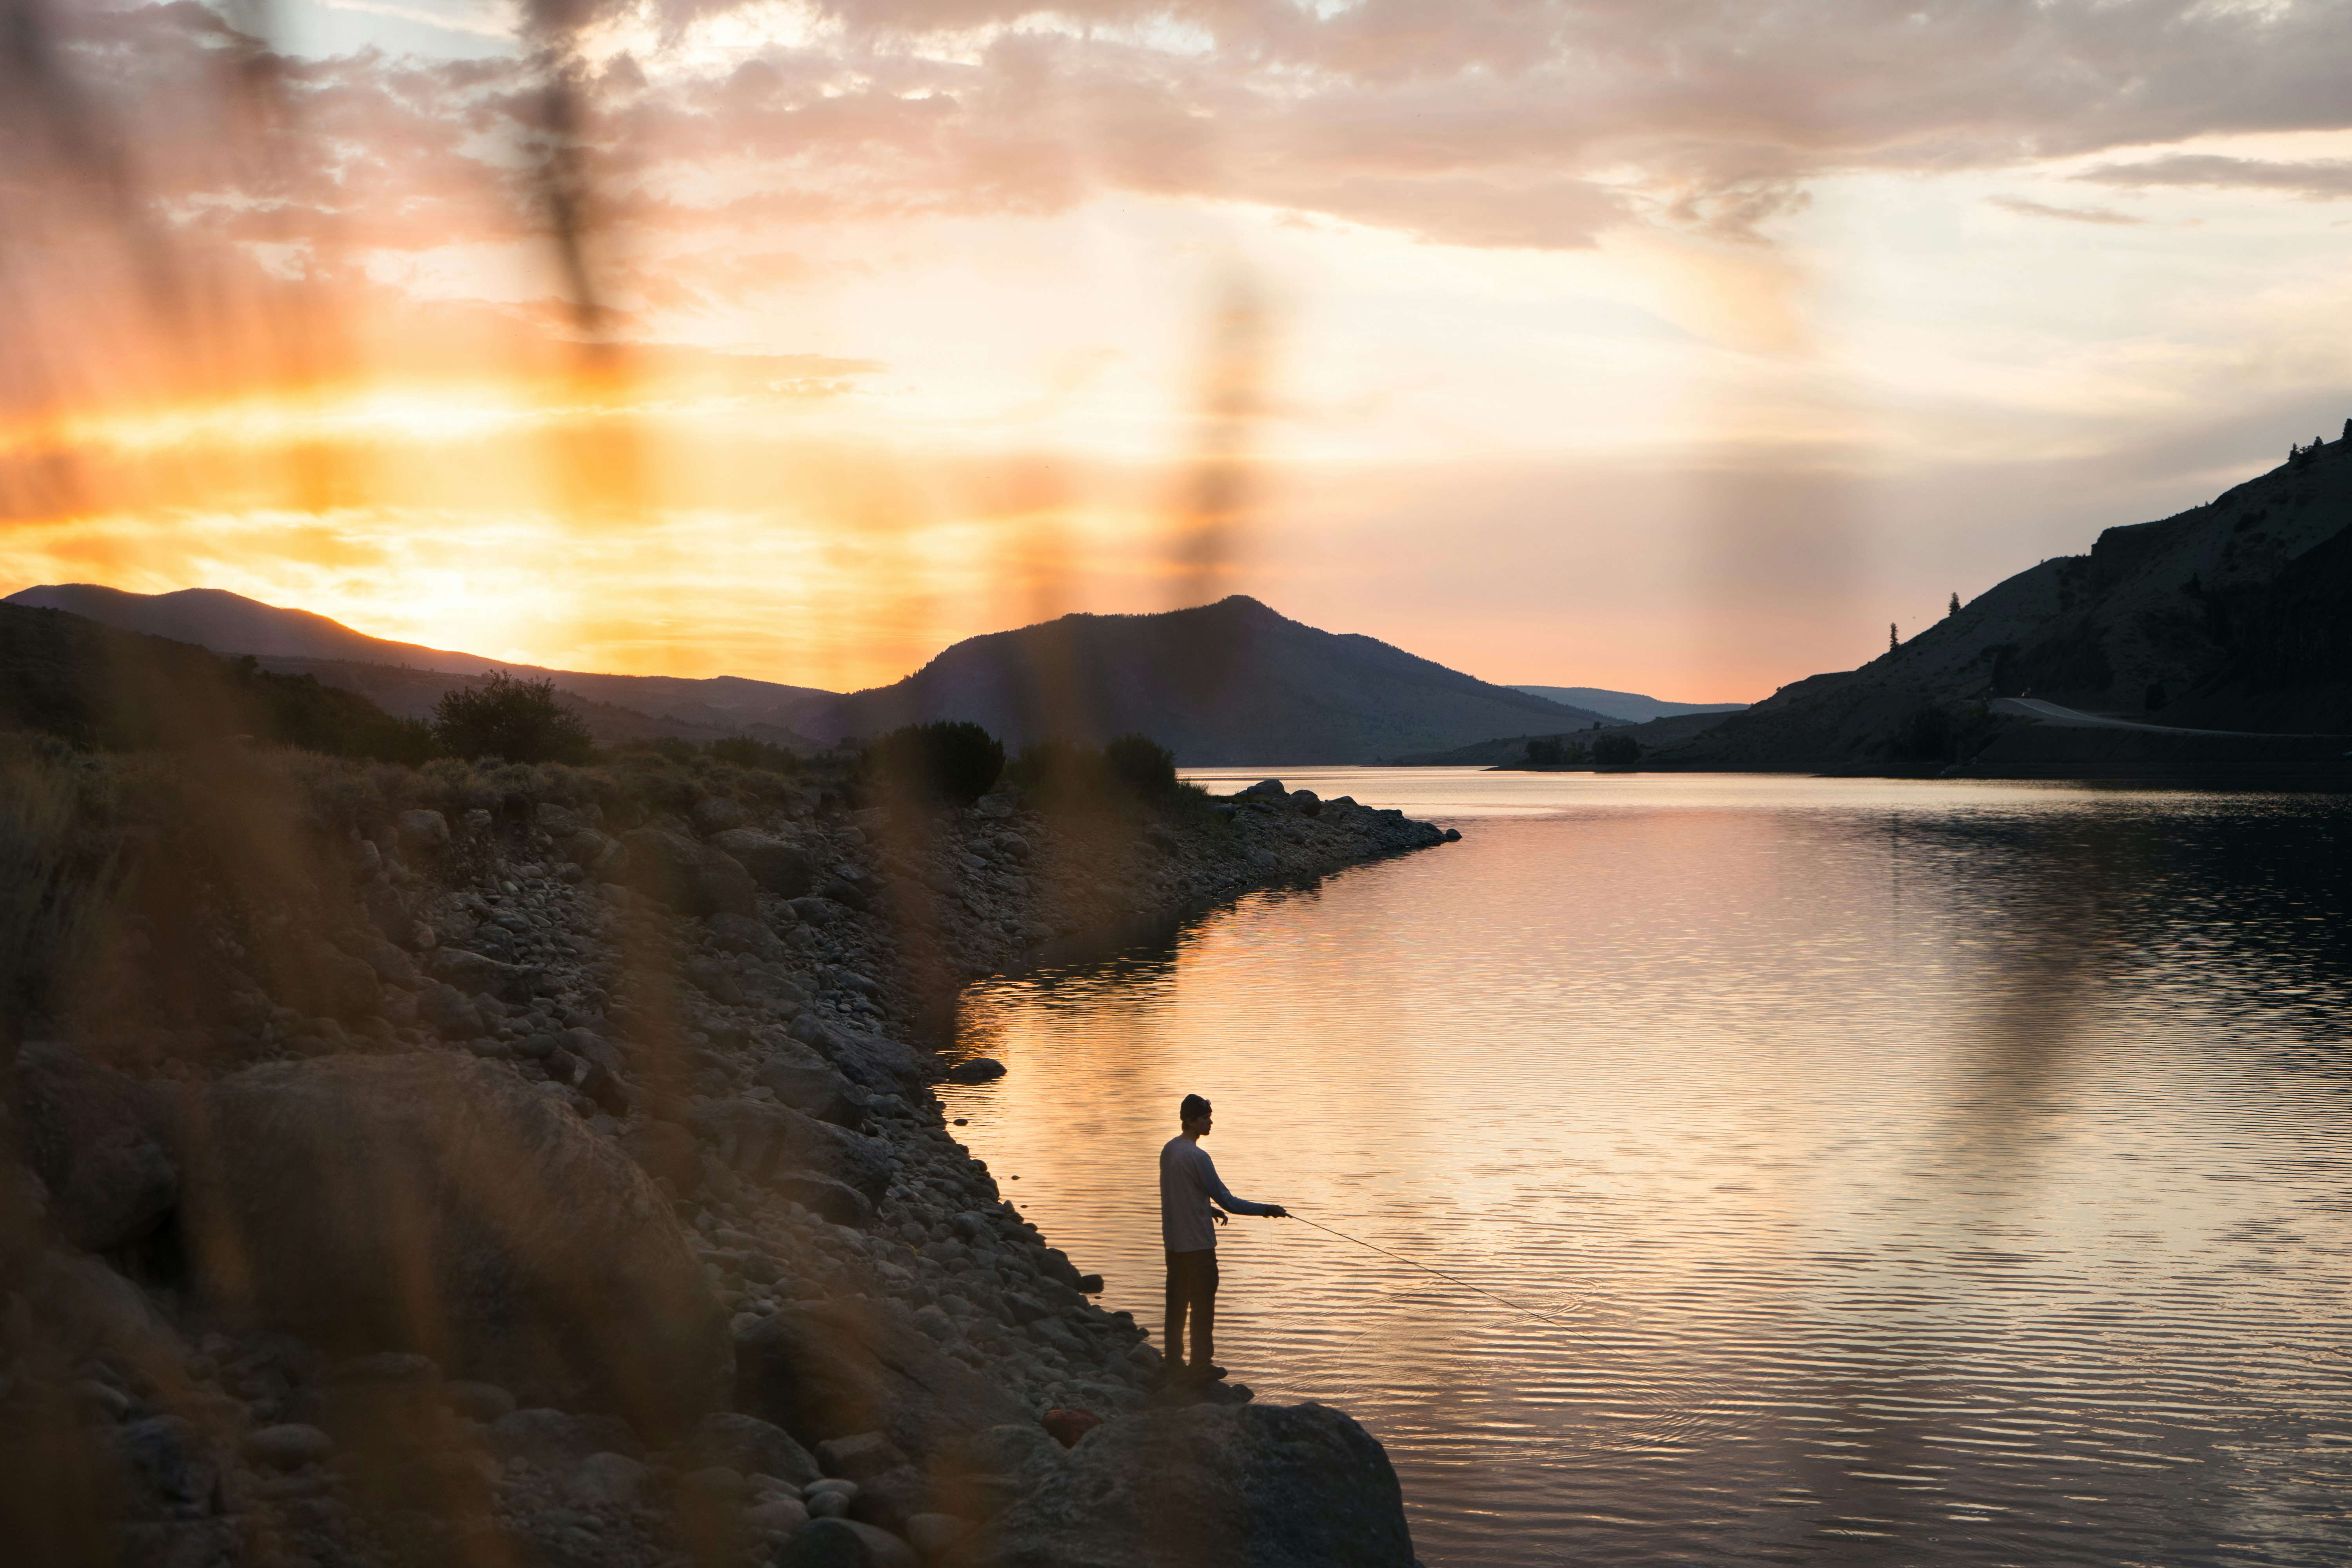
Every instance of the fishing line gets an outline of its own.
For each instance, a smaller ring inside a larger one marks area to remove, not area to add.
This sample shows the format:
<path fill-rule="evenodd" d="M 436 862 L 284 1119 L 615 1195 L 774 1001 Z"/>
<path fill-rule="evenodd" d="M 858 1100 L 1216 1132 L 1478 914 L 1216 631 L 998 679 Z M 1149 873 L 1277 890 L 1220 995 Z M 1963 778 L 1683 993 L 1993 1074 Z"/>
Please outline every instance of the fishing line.
<path fill-rule="evenodd" d="M 1473 1291 L 1561 1331 L 1584 1338 L 1556 1317 L 1519 1304 L 1484 1288 L 1386 1248 L 1289 1211 L 1287 1216 L 1324 1232 L 1414 1268 L 1450 1283 Z"/>

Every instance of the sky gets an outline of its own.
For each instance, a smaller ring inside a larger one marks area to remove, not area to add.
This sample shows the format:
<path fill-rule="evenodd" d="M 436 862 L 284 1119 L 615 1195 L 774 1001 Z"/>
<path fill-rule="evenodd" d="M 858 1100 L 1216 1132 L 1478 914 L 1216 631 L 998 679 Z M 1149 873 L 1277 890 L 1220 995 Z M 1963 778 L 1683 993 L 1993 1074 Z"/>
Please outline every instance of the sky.
<path fill-rule="evenodd" d="M 2019 569 L 2207 500 L 2352 416 L 2352 5 L 2268 0 L 1706 4 L 1692 0 L 266 0 L 135 6 L 0 0 L 19 47 L 0 59 L 0 586 L 76 580 L 146 592 L 209 585 L 327 614 L 371 634 L 569 668 L 757 678 L 844 689 L 895 679 L 956 639 L 1069 612 L 1151 612 L 1244 591 L 1313 626 L 1370 635 L 1488 679 L 1746 701 L 1811 672 L 1852 667 Z"/>

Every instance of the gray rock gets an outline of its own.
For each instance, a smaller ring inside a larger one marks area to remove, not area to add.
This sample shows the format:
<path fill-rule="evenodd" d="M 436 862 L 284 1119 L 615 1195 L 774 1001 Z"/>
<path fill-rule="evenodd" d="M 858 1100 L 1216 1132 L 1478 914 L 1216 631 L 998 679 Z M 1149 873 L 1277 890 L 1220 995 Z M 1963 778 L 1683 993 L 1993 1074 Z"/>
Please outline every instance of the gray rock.
<path fill-rule="evenodd" d="M 779 1100 L 812 1117 L 852 1129 L 865 1119 L 865 1096 L 853 1089 L 845 1078 L 814 1051 L 796 1044 L 793 1048 L 773 1053 L 755 1072 L 754 1082 L 770 1089 Z"/>
<path fill-rule="evenodd" d="M 584 815 L 572 808 L 557 804 L 541 802 L 535 806 L 532 817 L 533 826 L 559 842 L 583 831 L 591 829 L 593 826 Z"/>
<path fill-rule="evenodd" d="M 450 842 L 451 833 L 446 818 L 439 812 L 427 809 L 413 809 L 400 813 L 394 824 L 399 846 L 403 853 L 411 855 L 430 854 L 446 848 Z"/>
<path fill-rule="evenodd" d="M 803 1497 L 803 1506 L 813 1519 L 846 1519 L 854 1493 L 835 1490 L 813 1490 Z"/>
<path fill-rule="evenodd" d="M 558 852 L 560 860 L 580 867 L 591 879 L 600 882 L 624 882 L 629 870 L 629 853 L 619 840 L 592 828 L 583 828 L 564 838 Z"/>
<path fill-rule="evenodd" d="M 243 1444 L 246 1454 L 258 1463 L 274 1469 L 290 1470 L 323 1461 L 334 1451 L 333 1440 L 326 1432 L 314 1426 L 300 1424 L 282 1424 L 260 1427 L 247 1434 Z"/>
<path fill-rule="evenodd" d="M 115 1427 L 107 1443 L 128 1495 L 123 1500 L 137 1515 L 185 1517 L 214 1510 L 221 1468 L 200 1429 L 184 1417 L 165 1415 Z"/>
<path fill-rule="evenodd" d="M 1154 1568 L 1170 1563 L 1221 1564 L 1221 1568 L 1412 1568 L 1415 1562 L 1396 1477 L 1380 1443 L 1347 1416 L 1317 1404 L 1296 1405 L 1200 1406 L 1122 1416 L 1087 1434 L 1060 1469 L 948 1553 L 945 1568 L 1040 1568 L 1084 1562 L 1091 1568 Z"/>
<path fill-rule="evenodd" d="M 1035 1420 L 999 1425 L 976 1433 L 962 1448 L 961 1458 L 964 1468 L 977 1473 L 1012 1475 L 1034 1483 L 1059 1471 L 1066 1462 L 1067 1451 Z"/>
<path fill-rule="evenodd" d="M 936 1058 L 884 1037 L 841 1023 L 825 1021 L 812 1011 L 793 1021 L 789 1033 L 824 1056 L 851 1081 L 871 1090 L 914 1099 L 938 1074 Z"/>
<path fill-rule="evenodd" d="M 502 1458 L 520 1460 L 555 1473 L 569 1473 L 595 1455 L 610 1452 L 634 1458 L 640 1448 L 628 1424 L 615 1416 L 581 1414 L 551 1408 L 528 1408 L 512 1411 L 490 1425 L 488 1436 L 491 1448 Z"/>
<path fill-rule="evenodd" d="M 736 1413 L 715 1413 L 702 1419 L 692 1433 L 671 1450 L 671 1463 L 681 1471 L 722 1465 L 747 1475 L 766 1475 L 802 1487 L 819 1479 L 822 1472 L 815 1458 L 783 1429 L 755 1416 Z"/>
<path fill-rule="evenodd" d="M 855 910 L 862 911 L 869 908 L 870 889 L 860 880 L 839 874 L 822 879 L 817 884 L 816 892 L 820 897 Z"/>
<path fill-rule="evenodd" d="M 848 912 L 844 906 L 821 897 L 793 897 L 785 906 L 798 920 L 809 924 L 821 926 L 845 918 Z"/>
<path fill-rule="evenodd" d="M 468 996 L 486 994 L 514 1005 L 527 1006 L 544 983 L 545 972 L 535 967 L 510 964 L 457 946 L 437 947 L 426 963 L 433 977 Z"/>
<path fill-rule="evenodd" d="M 418 991 L 418 1016 L 447 1039 L 461 1040 L 473 1038 L 485 1033 L 488 1026 L 468 996 L 446 982 L 429 981 Z"/>
<path fill-rule="evenodd" d="M 442 1402 L 455 1413 L 486 1425 L 493 1423 L 518 1409 L 518 1402 L 512 1394 L 494 1384 L 468 1380 L 456 1380 L 442 1384 L 439 1392 Z"/>
<path fill-rule="evenodd" d="M 950 1081 L 961 1084 L 976 1084 L 1004 1076 L 1008 1070 L 1001 1061 L 992 1058 L 982 1057 L 966 1059 L 949 1068 L 946 1075 Z"/>
<path fill-rule="evenodd" d="M 834 1224 L 858 1229 L 867 1228 L 874 1223 L 877 1214 L 874 1203 L 865 1194 L 840 1182 L 825 1178 L 788 1173 L 768 1180 L 772 1189 Z"/>
<path fill-rule="evenodd" d="M 780 899 L 793 900 L 807 895 L 814 884 L 815 868 L 810 857 L 798 847 L 772 835 L 746 827 L 738 827 L 713 835 L 709 843 L 740 862 L 761 889 Z"/>
<path fill-rule="evenodd" d="M 868 1431 L 818 1443 L 814 1456 L 825 1477 L 848 1479 L 863 1485 L 871 1478 L 904 1466 L 908 1458 L 887 1435 L 879 1431 Z"/>
<path fill-rule="evenodd" d="M 975 1433 L 995 1426 L 1031 1419 L 1024 1402 L 939 1350 L 898 1303 L 853 1296 L 821 1301 L 791 1303 L 745 1326 L 737 1336 L 737 1405 L 776 1422 L 807 1443 L 878 1431 L 915 1458 L 953 1450 Z"/>
<path fill-rule="evenodd" d="M 176 1101 L 169 1089 L 140 1083 L 90 1061 L 64 1045 L 37 1041 L 22 1047 L 13 1072 L 18 1131 L 27 1162 L 49 1190 L 51 1219 L 66 1240 L 88 1251 L 107 1251 L 147 1236 L 170 1215 L 178 1201 L 181 1175 L 166 1144 Z"/>
<path fill-rule="evenodd" d="M 845 1519 L 814 1519 L 796 1532 L 775 1560 L 775 1568 L 918 1568 L 918 1560 L 912 1548 L 885 1530 Z"/>
<path fill-rule="evenodd" d="M 812 1516 L 805 1503 L 797 1498 L 776 1497 L 754 1505 L 744 1512 L 743 1522 L 751 1530 L 772 1535 L 791 1535 L 808 1523 Z"/>
<path fill-rule="evenodd" d="M 643 1496 L 650 1473 L 645 1465 L 625 1455 L 608 1451 L 592 1455 L 574 1468 L 565 1481 L 565 1496 L 577 1506 L 588 1508 L 635 1507 Z"/>
<path fill-rule="evenodd" d="M 721 851 L 660 828 L 647 827 L 629 831 L 620 840 L 628 853 L 627 884 L 632 889 L 684 913 L 704 916 L 722 912 L 751 916 L 757 913 L 757 888 L 742 865 Z"/>
<path fill-rule="evenodd" d="M 1281 802 L 1289 798 L 1289 793 L 1280 779 L 1267 778 L 1259 781 L 1238 792 L 1234 798 L 1241 800 Z"/>
<path fill-rule="evenodd" d="M 414 961 L 399 947 L 382 937 L 362 932 L 352 938 L 355 955 L 366 963 L 382 983 L 416 991 L 423 983 Z"/>
<path fill-rule="evenodd" d="M 751 1180 L 765 1183 L 797 1175 L 814 1175 L 841 1183 L 878 1202 L 887 1188 L 891 1173 L 887 1151 L 877 1139 L 865 1137 L 805 1115 L 787 1106 L 744 1100 L 697 1100 L 687 1109 L 686 1124 L 696 1137 L 711 1145 L 729 1167 Z"/>
<path fill-rule="evenodd" d="M 937 1489 L 913 1467 L 901 1466 L 864 1479 L 850 1504 L 848 1517 L 904 1535 L 908 1522 L 918 1513 L 936 1510 L 940 1501 Z"/>
<path fill-rule="evenodd" d="M 943 1555 L 972 1530 L 971 1521 L 951 1514 L 938 1512 L 923 1512 L 913 1515 L 907 1522 L 905 1537 L 921 1560 L 931 1563 Z"/>
<path fill-rule="evenodd" d="M 696 802 L 689 813 L 689 819 L 696 831 L 707 838 L 728 830 L 743 828 L 751 820 L 751 814 L 740 803 L 724 796 L 708 795 Z"/>
<path fill-rule="evenodd" d="M 1000 820 L 1011 817 L 1017 808 L 1017 797 L 1009 792 L 982 795 L 973 807 L 976 816 L 983 819 Z"/>
<path fill-rule="evenodd" d="M 661 1193 L 620 1148 L 507 1071 L 466 1057 L 430 1054 L 336 1058 L 252 1068 L 220 1081 L 189 1107 L 181 1226 L 198 1288 L 210 1305 L 235 1317 L 276 1321 L 327 1350 L 428 1347 L 457 1374 L 497 1383 L 532 1403 L 619 1410 L 649 1432 L 684 1427 L 722 1403 L 730 1364 L 724 1311 Z"/>
<path fill-rule="evenodd" d="M 769 957 L 780 955 L 783 950 L 782 942 L 764 923 L 751 917 L 722 912 L 709 916 L 707 922 L 714 941 L 722 948 L 730 952 Z"/>

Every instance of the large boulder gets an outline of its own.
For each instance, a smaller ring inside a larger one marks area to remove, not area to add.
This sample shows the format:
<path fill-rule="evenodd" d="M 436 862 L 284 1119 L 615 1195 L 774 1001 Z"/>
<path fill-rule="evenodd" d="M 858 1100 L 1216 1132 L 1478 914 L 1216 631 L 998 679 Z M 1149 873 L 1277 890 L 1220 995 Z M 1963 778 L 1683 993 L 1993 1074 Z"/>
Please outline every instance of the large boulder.
<path fill-rule="evenodd" d="M 803 1488 L 821 1478 L 820 1467 L 809 1452 L 782 1428 L 752 1415 L 730 1412 L 707 1415 L 689 1436 L 675 1447 L 670 1455 L 672 1468 L 682 1473 L 720 1466 L 745 1475 L 768 1475 Z"/>
<path fill-rule="evenodd" d="M 1311 1403 L 1298 1405 L 1201 1405 L 1111 1420 L 1080 1440 L 1061 1467 L 1044 1473 L 1035 1489 L 948 1553 L 944 1568 L 1171 1568 L 1213 1563 L 1223 1568 L 1415 1568 L 1399 1483 L 1381 1445 L 1355 1422 L 1336 1410 Z"/>
<path fill-rule="evenodd" d="M 780 1100 L 806 1114 L 843 1127 L 856 1127 L 865 1117 L 865 1096 L 853 1088 L 845 1077 L 811 1049 L 796 1042 L 770 1055 L 755 1072 L 754 1082 L 770 1089 Z"/>
<path fill-rule="evenodd" d="M 433 976 L 467 996 L 488 994 L 506 1003 L 527 1006 L 544 982 L 544 971 L 532 966 L 511 964 L 461 947 L 437 946 L 427 963 Z"/>
<path fill-rule="evenodd" d="M 14 1068 L 14 1091 L 22 1152 L 50 1194 L 51 1218 L 66 1241 L 89 1251 L 105 1251 L 137 1241 L 165 1221 L 178 1200 L 179 1173 L 166 1144 L 174 1098 L 169 1086 L 143 1084 L 89 1060 L 64 1045 L 37 1041 L 22 1047 Z"/>
<path fill-rule="evenodd" d="M 813 1175 L 838 1182 L 877 1202 L 887 1191 L 891 1174 L 887 1153 L 881 1142 L 817 1120 L 784 1105 L 720 1097 L 695 1100 L 688 1106 L 684 1124 L 738 1173 L 755 1182 L 783 1184 L 795 1175 Z"/>
<path fill-rule="evenodd" d="M 628 886 L 683 913 L 703 915 L 724 912 L 748 916 L 757 914 L 757 887 L 742 865 L 720 850 L 660 828 L 646 827 L 625 833 L 620 840 L 626 852 Z"/>
<path fill-rule="evenodd" d="M 492 1064 L 437 1053 L 375 1058 L 337 1057 L 249 1068 L 190 1099 L 184 1120 L 183 1237 L 199 1289 L 216 1308 L 242 1320 L 284 1326 L 327 1350 L 422 1352 L 451 1373 L 510 1388 L 525 1404 L 619 1413 L 650 1434 L 685 1426 L 724 1402 L 730 1361 L 725 1312 L 662 1194 L 626 1154 L 543 1094 Z"/>
<path fill-rule="evenodd" d="M 740 863 L 762 889 L 784 900 L 808 895 L 814 882 L 816 868 L 807 853 L 772 835 L 748 827 L 734 827 L 713 834 L 708 842 Z"/>
<path fill-rule="evenodd" d="M 878 1431 L 917 1459 L 956 1452 L 975 1434 L 999 1425 L 1030 1420 L 1033 1415 L 1018 1398 L 940 1351 L 898 1301 L 852 1296 L 819 1302 L 791 1303 L 745 1326 L 736 1340 L 736 1405 L 784 1427 L 805 1445 Z"/>
<path fill-rule="evenodd" d="M 814 1048 L 833 1063 L 848 1080 L 877 1092 L 892 1093 L 912 1100 L 919 1098 L 929 1082 L 942 1075 L 935 1058 L 882 1036 L 836 1022 L 824 1021 L 814 1011 L 803 1013 L 790 1026 L 791 1037 Z"/>

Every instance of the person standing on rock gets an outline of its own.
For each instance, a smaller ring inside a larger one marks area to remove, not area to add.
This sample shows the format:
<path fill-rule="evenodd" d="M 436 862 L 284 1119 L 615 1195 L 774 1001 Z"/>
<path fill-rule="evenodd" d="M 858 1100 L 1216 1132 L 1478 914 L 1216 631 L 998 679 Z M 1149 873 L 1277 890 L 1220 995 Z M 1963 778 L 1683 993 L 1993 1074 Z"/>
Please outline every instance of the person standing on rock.
<path fill-rule="evenodd" d="M 1287 1218 L 1284 1207 L 1239 1199 L 1226 1188 L 1200 1142 L 1213 1128 L 1212 1102 L 1196 1094 L 1187 1094 L 1179 1107 L 1182 1132 L 1164 1145 L 1159 1161 L 1163 1236 L 1167 1256 L 1164 1381 L 1171 1386 L 1205 1384 L 1226 1375 L 1213 1362 L 1214 1302 L 1219 1282 L 1214 1226 L 1228 1223 L 1228 1213 Z M 1183 1339 L 1188 1311 L 1192 1321 L 1191 1359 L 1185 1362 Z"/>

